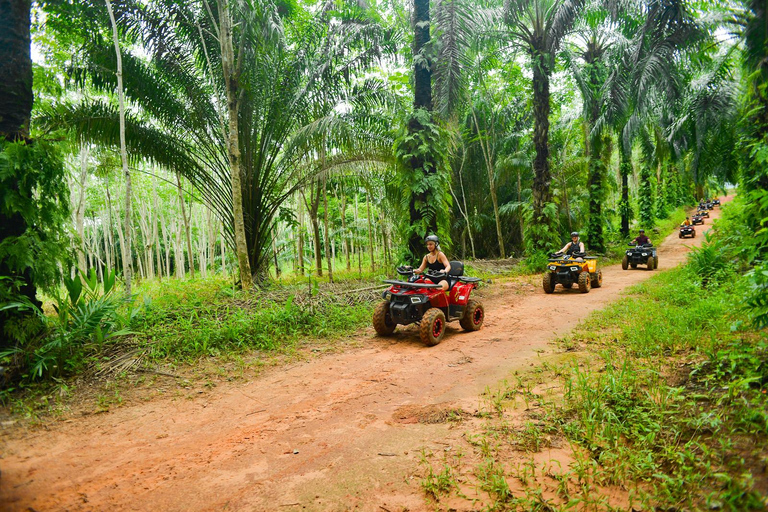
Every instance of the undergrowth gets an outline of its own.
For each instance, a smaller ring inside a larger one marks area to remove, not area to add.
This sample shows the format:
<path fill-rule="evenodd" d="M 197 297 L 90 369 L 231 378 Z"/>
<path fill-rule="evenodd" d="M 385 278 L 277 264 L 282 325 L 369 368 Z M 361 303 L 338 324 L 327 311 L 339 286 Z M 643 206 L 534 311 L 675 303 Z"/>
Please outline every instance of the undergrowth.
<path fill-rule="evenodd" d="M 687 266 L 663 273 L 631 289 L 624 299 L 588 317 L 572 334 L 558 341 L 564 352 L 557 362 L 545 362 L 529 374 L 485 394 L 485 423 L 479 432 L 466 436 L 472 446 L 474 470 L 462 479 L 472 483 L 485 510 L 631 510 L 764 510 L 768 504 L 768 398 L 768 337 L 765 332 L 745 328 L 748 312 L 741 307 L 747 284 L 727 266 L 706 265 L 709 257 L 706 246 Z M 433 503 L 451 495 L 459 483 L 430 486 Z M 566 450 L 568 462 L 544 457 L 546 448 Z M 459 468 L 441 469 L 441 475 L 460 475 Z"/>

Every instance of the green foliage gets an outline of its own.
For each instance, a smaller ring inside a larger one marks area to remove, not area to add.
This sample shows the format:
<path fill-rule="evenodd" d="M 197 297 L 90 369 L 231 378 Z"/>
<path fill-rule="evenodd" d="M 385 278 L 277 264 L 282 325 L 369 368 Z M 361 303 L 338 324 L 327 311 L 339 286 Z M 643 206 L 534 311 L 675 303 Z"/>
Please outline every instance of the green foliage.
<path fill-rule="evenodd" d="M 130 333 L 127 328 L 138 312 L 132 309 L 128 314 L 121 314 L 120 309 L 127 300 L 115 289 L 115 273 L 107 273 L 102 284 L 98 283 L 96 272 L 92 268 L 89 275 L 82 274 L 74 279 L 64 278 L 67 293 L 64 297 L 54 293 L 54 305 L 55 315 L 47 315 L 27 300 L 7 304 L 3 309 L 24 310 L 36 313 L 39 323 L 40 330 L 35 333 L 27 333 L 26 339 L 10 349 L 0 353 L 0 359 L 12 359 L 15 367 L 20 367 L 26 378 L 31 380 L 46 377 L 58 377 L 70 375 L 82 369 L 87 362 L 87 358 L 99 353 L 107 342 Z"/>
<path fill-rule="evenodd" d="M 5 224 L 0 229 L 4 236 L 0 237 L 0 273 L 8 272 L 0 277 L 0 304 L 17 299 L 23 273 L 30 271 L 33 285 L 47 289 L 57 286 L 61 278 L 60 264 L 68 257 L 68 241 L 64 226 L 69 220 L 69 196 L 62 157 L 56 145 L 41 140 L 28 144 L 23 142 L 11 143 L 0 141 L 0 217 Z M 27 227 L 21 234 L 14 231 L 21 224 Z"/>
<path fill-rule="evenodd" d="M 425 237 L 436 230 L 444 249 L 450 246 L 450 209 L 452 202 L 450 191 L 450 165 L 448 159 L 448 132 L 433 121 L 429 112 L 423 109 L 417 109 L 411 115 L 406 125 L 402 127 L 394 143 L 394 151 L 398 164 L 398 172 L 395 178 L 395 185 L 400 193 L 400 207 L 402 214 L 401 234 L 403 239 L 409 241 L 409 245 L 406 249 L 407 258 L 413 261 L 420 259 L 421 251 L 415 253 L 415 248 L 421 248 Z"/>
<path fill-rule="evenodd" d="M 525 238 L 526 254 L 533 256 L 537 254 L 546 254 L 562 248 L 559 244 L 561 238 L 559 222 L 558 208 L 556 203 L 547 203 L 542 211 L 542 219 L 538 222 L 534 222 L 533 218 L 534 214 L 533 210 L 526 211 Z"/>
<path fill-rule="evenodd" d="M 647 228 L 652 228 L 655 224 L 654 199 L 655 196 L 653 184 L 655 180 L 650 169 L 647 165 L 643 165 L 640 174 L 640 187 L 638 193 L 639 213 L 641 225 Z"/>

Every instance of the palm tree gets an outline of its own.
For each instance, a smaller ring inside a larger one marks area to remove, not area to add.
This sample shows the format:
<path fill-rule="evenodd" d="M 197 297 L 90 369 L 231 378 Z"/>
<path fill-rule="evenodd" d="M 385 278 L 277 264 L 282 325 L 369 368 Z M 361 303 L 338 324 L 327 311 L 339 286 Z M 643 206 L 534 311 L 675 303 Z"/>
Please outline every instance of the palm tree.
<path fill-rule="evenodd" d="M 583 100 L 583 114 L 587 132 L 585 144 L 589 162 L 587 185 L 589 197 L 589 217 L 587 227 L 587 239 L 590 249 L 604 253 L 606 249 L 604 233 L 605 220 L 602 208 L 606 196 L 605 189 L 606 168 L 603 153 L 604 131 L 598 121 L 602 112 L 604 100 L 603 95 L 605 83 L 608 77 L 608 52 L 615 47 L 615 40 L 618 35 L 617 28 L 610 18 L 607 10 L 603 8 L 602 3 L 591 2 L 575 26 L 574 39 L 563 54 L 569 64 Z M 579 58 L 583 64 L 579 65 L 574 57 Z"/>
<path fill-rule="evenodd" d="M 556 240 L 555 219 L 547 217 L 545 206 L 553 200 L 550 188 L 551 176 L 549 165 L 549 148 L 550 78 L 555 68 L 555 56 L 565 37 L 572 28 L 584 0 L 508 0 L 505 6 L 505 20 L 513 43 L 527 53 L 533 73 L 533 106 L 534 128 L 533 137 L 536 155 L 534 160 L 533 207 L 532 218 L 528 226 L 527 240 L 530 252 L 544 250 Z"/>
<path fill-rule="evenodd" d="M 328 161 L 330 166 L 361 158 L 359 148 L 386 148 L 388 140 L 371 132 L 382 124 L 371 121 L 382 96 L 380 84 L 372 80 L 352 85 L 355 76 L 378 58 L 382 30 L 354 7 L 336 13 L 342 23 L 329 23 L 321 17 L 283 20 L 275 4 L 232 4 L 234 46 L 238 49 L 235 65 L 237 90 L 236 123 L 227 100 L 229 87 L 224 77 L 216 6 L 204 0 L 191 6 L 187 3 L 124 4 L 120 11 L 122 24 L 140 40 L 150 57 L 149 63 L 126 51 L 123 56 L 127 96 L 142 114 L 126 117 L 126 140 L 133 156 L 149 159 L 188 178 L 206 202 L 224 221 L 231 245 L 235 228 L 232 170 L 233 149 L 226 144 L 236 126 L 247 255 L 251 273 L 257 281 L 266 279 L 272 248 L 274 218 L 282 204 L 320 169 L 310 159 L 325 140 L 337 154 Z M 63 105 L 45 117 L 50 126 L 72 126 L 81 139 L 115 146 L 115 106 L 101 100 L 87 100 L 79 105 Z M 77 71 L 79 79 L 107 92 L 114 87 L 113 57 L 99 40 L 90 43 Z M 346 159 L 343 148 L 358 148 Z"/>

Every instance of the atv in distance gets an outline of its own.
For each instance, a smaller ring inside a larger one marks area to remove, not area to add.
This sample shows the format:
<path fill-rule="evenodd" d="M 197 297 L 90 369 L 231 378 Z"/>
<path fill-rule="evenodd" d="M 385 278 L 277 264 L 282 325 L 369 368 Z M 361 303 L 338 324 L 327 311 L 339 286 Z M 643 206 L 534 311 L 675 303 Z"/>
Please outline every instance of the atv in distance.
<path fill-rule="evenodd" d="M 679 238 L 695 238 L 696 234 L 695 229 L 693 225 L 681 225 L 679 232 Z"/>
<path fill-rule="evenodd" d="M 647 266 L 647 270 L 652 270 L 658 267 L 658 258 L 656 250 L 651 243 L 639 245 L 629 244 L 629 248 L 622 260 L 622 269 L 626 270 L 630 267 L 636 269 L 638 264 Z"/>
<path fill-rule="evenodd" d="M 712 202 L 712 204 L 716 206 L 720 206 L 721 202 L 720 202 L 719 198 L 715 198 Z"/>
<path fill-rule="evenodd" d="M 397 272 L 408 280 L 384 280 L 390 287 L 381 294 L 384 301 L 376 306 L 373 316 L 373 326 L 377 333 L 383 336 L 392 334 L 398 325 L 406 325 L 419 322 L 419 336 L 426 345 L 433 346 L 440 343 L 444 335 L 446 322 L 458 320 L 463 329 L 469 331 L 479 330 L 483 326 L 484 310 L 482 303 L 470 297 L 471 291 L 477 288 L 480 278 L 463 276 L 463 263 L 456 261 L 450 261 L 451 269 L 447 276 L 442 272 L 427 271 L 422 275 L 415 275 L 412 267 L 408 266 L 397 267 Z M 443 278 L 447 277 L 449 285 L 448 291 L 443 291 L 440 285 L 431 283 L 425 278 Z"/>
<path fill-rule="evenodd" d="M 701 215 L 703 217 L 709 218 L 710 214 L 709 215 L 709 210 L 705 207 L 699 206 L 698 210 L 697 211 L 697 215 Z"/>
<path fill-rule="evenodd" d="M 695 214 L 691 219 L 692 225 L 704 224 L 704 219 L 702 215 L 699 214 Z"/>
<path fill-rule="evenodd" d="M 554 293 L 557 283 L 565 289 L 570 289 L 577 283 L 580 292 L 588 293 L 592 287 L 599 289 L 602 285 L 602 272 L 597 267 L 597 257 L 589 257 L 584 253 L 574 253 L 570 255 L 564 255 L 560 253 L 551 253 L 547 269 L 543 276 L 543 288 L 546 294 Z"/>

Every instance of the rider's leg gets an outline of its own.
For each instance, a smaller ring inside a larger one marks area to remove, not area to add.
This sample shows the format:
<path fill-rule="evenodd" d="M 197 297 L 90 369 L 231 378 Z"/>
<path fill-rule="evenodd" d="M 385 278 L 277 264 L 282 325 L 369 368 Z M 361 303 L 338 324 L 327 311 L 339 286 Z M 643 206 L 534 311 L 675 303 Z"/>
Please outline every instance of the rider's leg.
<path fill-rule="evenodd" d="M 447 291 L 449 287 L 449 285 L 448 281 L 444 280 L 439 283 L 444 291 Z"/>

